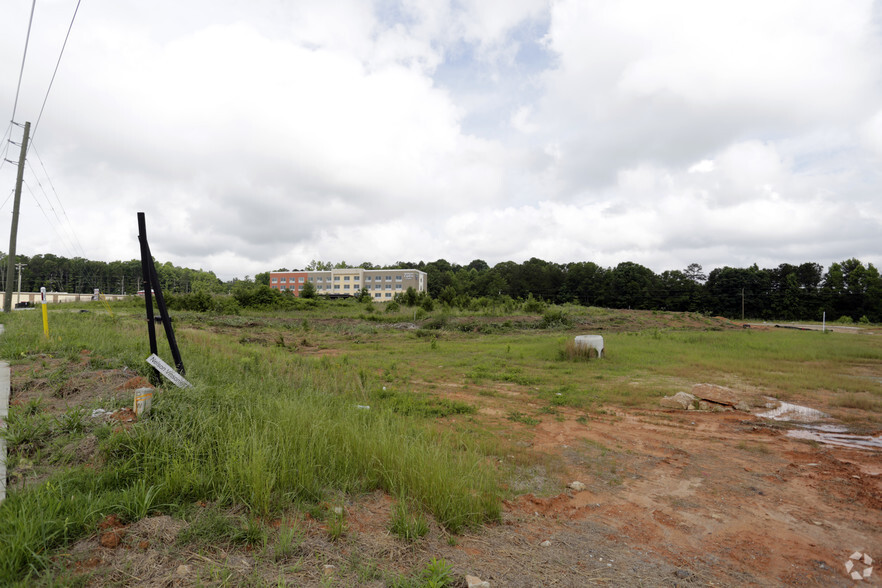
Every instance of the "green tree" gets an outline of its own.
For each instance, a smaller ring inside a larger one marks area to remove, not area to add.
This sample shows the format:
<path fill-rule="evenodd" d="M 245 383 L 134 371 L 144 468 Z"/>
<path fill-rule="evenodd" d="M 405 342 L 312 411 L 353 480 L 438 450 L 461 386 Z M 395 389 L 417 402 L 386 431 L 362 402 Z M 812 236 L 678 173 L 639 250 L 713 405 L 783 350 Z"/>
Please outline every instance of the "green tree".
<path fill-rule="evenodd" d="M 315 298 L 316 294 L 316 288 L 313 282 L 307 281 L 300 290 L 299 297 L 306 299 L 310 299 Z"/>

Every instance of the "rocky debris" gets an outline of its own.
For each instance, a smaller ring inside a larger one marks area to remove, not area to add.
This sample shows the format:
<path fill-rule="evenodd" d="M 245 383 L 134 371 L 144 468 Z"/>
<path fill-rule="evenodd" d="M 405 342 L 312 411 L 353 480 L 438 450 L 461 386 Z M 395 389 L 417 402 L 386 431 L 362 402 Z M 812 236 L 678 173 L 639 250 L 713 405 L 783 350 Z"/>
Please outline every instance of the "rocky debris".
<path fill-rule="evenodd" d="M 189 577 L 192 573 L 192 567 L 188 565 L 182 564 L 177 567 L 175 571 L 174 575 L 179 578 L 184 578 Z"/>
<path fill-rule="evenodd" d="M 659 401 L 660 405 L 665 408 L 671 408 L 683 410 L 694 410 L 699 398 L 691 394 L 684 392 L 679 392 L 671 397 L 666 396 Z"/>
<path fill-rule="evenodd" d="M 569 484 L 568 483 L 568 488 L 578 492 L 586 489 L 586 485 L 583 483 L 579 481 L 574 481 Z"/>
<path fill-rule="evenodd" d="M 550 540 L 546 540 L 542 542 L 541 541 L 540 546 L 544 547 L 548 547 L 552 545 L 551 544 Z"/>
<path fill-rule="evenodd" d="M 698 410 L 712 412 L 716 412 L 733 411 L 734 409 L 732 406 L 720 404 L 714 402 L 703 400 L 698 400 Z"/>
<path fill-rule="evenodd" d="M 323 574 L 324 576 L 328 576 L 333 575 L 336 569 L 336 566 L 328 564 L 327 564 L 323 566 Z"/>
<path fill-rule="evenodd" d="M 674 573 L 675 576 L 680 579 L 685 579 L 689 578 L 692 574 L 688 571 L 683 569 L 677 569 Z"/>
<path fill-rule="evenodd" d="M 482 581 L 479 577 L 468 575 L 466 575 L 465 579 L 468 588 L 490 588 L 490 584 L 486 581 Z"/>
<path fill-rule="evenodd" d="M 702 400 L 721 405 L 734 407 L 742 400 L 738 392 L 725 387 L 711 384 L 702 383 L 694 385 L 691 391 L 693 395 Z"/>

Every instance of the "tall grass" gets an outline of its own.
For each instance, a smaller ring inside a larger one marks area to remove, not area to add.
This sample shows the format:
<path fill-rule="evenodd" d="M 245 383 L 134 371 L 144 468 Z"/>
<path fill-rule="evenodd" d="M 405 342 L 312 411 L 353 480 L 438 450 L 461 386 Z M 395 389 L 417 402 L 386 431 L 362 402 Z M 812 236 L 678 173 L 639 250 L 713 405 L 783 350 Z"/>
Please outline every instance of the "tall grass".
<path fill-rule="evenodd" d="M 481 455 L 429 427 L 424 421 L 376 408 L 359 409 L 370 380 L 344 361 L 302 358 L 276 346 L 256 349 L 239 345 L 235 337 L 179 328 L 177 335 L 193 390 L 167 389 L 154 397 L 153 413 L 130 430 L 113 435 L 103 442 L 107 460 L 96 476 L 77 469 L 33 490 L 11 491 L 0 512 L 0 584 L 17 580 L 46 566 L 53 550 L 91 531 L 102 515 L 114 512 L 133 520 L 155 511 L 198 500 L 242 505 L 259 514 L 274 513 L 295 503 L 318 501 L 332 493 L 382 490 L 418 504 L 452 532 L 500 517 L 497 476 Z M 0 356 L 17 361 L 40 353 L 79 360 L 82 349 L 90 349 L 93 363 L 99 356 L 107 367 L 128 367 L 148 375 L 146 329 L 140 316 L 118 317 L 57 312 L 50 318 L 51 338 L 45 339 L 34 313 L 16 313 L 6 318 L 6 333 L 0 340 Z"/>

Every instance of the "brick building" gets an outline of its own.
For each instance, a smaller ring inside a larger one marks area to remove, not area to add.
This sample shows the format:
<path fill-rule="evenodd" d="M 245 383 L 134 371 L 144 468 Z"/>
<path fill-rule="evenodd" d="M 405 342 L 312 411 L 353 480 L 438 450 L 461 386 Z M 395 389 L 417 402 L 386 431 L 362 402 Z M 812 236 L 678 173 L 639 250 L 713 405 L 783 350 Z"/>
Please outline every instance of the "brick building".
<path fill-rule="evenodd" d="M 325 271 L 306 271 L 270 272 L 270 287 L 283 292 L 288 291 L 293 292 L 295 296 L 299 296 L 305 282 L 312 282 L 317 295 L 354 296 L 366 287 L 374 301 L 391 301 L 395 294 L 402 293 L 411 287 L 417 292 L 427 292 L 427 273 L 414 269 L 383 269 L 344 268 Z"/>

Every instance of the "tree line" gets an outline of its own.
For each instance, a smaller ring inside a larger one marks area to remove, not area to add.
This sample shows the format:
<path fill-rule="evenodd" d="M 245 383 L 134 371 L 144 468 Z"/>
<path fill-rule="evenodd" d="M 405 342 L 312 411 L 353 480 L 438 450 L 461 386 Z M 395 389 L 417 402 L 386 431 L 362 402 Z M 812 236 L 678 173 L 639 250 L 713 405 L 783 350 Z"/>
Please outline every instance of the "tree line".
<path fill-rule="evenodd" d="M 701 265 L 694 263 L 683 269 L 657 273 L 635 262 L 624 262 L 609 268 L 587 261 L 559 264 L 535 258 L 519 263 L 507 261 L 491 266 L 479 258 L 464 266 L 441 259 L 430 262 L 398 261 L 391 268 L 415 268 L 427 273 L 428 295 L 439 304 L 473 309 L 501 299 L 524 300 L 530 298 L 551 303 L 571 303 L 612 308 L 698 312 L 729 317 L 792 320 L 820 320 L 825 312 L 828 320 L 844 320 L 882 322 L 882 279 L 876 267 L 854 258 L 832 264 L 825 270 L 819 263 L 783 264 L 773 268 L 760 268 L 755 264 L 747 268 L 721 267 L 705 273 Z M 22 291 L 38 291 L 41 286 L 56 292 L 91 293 L 95 287 L 108 294 L 134 294 L 143 287 L 140 260 L 106 262 L 41 254 L 30 257 L 20 254 Z M 222 281 L 212 272 L 155 262 L 162 291 L 171 294 L 233 294 L 241 299 L 269 300 L 269 272 L 259 273 L 253 279 Z M 305 270 L 353 267 L 376 269 L 383 267 L 366 262 L 356 266 L 312 260 Z M 0 253 L 0 288 L 6 284 L 7 256 Z"/>
<path fill-rule="evenodd" d="M 143 288 L 141 260 L 103 262 L 88 260 L 80 257 L 68 258 L 51 254 L 39 254 L 34 256 L 16 255 L 16 263 L 24 264 L 21 270 L 21 292 L 37 292 L 41 286 L 52 292 L 91 293 L 96 287 L 104 294 L 134 294 Z M 228 292 L 228 286 L 212 272 L 178 267 L 169 262 L 161 263 L 154 264 L 163 292 L 180 293 L 203 291 L 210 293 Z M 8 262 L 8 254 L 0 254 L 0 288 L 5 288 Z M 19 290 L 17 270 L 13 281 L 15 290 Z"/>
<path fill-rule="evenodd" d="M 517 300 L 535 299 L 557 304 L 566 303 L 613 308 L 699 312 L 727 317 L 792 320 L 821 320 L 825 313 L 828 320 L 842 320 L 882 322 L 882 279 L 876 267 L 854 258 L 832 264 L 826 271 L 819 263 L 781 264 L 773 268 L 760 268 L 755 264 L 747 268 L 725 267 L 714 269 L 706 274 L 701 265 L 694 263 L 681 270 L 670 270 L 657 274 L 650 269 L 634 262 L 623 262 L 613 267 L 604 267 L 592 262 L 556 263 L 533 258 L 521 263 L 507 261 L 491 266 L 479 258 L 464 266 L 441 259 L 433 262 L 398 261 L 392 268 L 415 268 L 427 273 L 429 296 L 442 304 L 464 308 L 474 307 L 484 301 L 506 297 Z M 353 266 L 312 261 L 307 269 Z M 257 276 L 268 284 L 269 272 Z M 366 263 L 356 267 L 372 269 L 379 267 Z"/>

